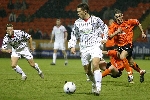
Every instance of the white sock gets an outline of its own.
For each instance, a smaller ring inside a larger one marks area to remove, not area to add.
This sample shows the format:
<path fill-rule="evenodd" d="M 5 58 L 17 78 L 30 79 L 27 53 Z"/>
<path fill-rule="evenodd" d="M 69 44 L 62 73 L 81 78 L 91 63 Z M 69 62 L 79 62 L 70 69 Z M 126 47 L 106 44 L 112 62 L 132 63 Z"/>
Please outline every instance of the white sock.
<path fill-rule="evenodd" d="M 102 74 L 100 70 L 95 70 L 94 72 L 94 76 L 96 84 L 96 87 L 100 89 L 101 89 L 101 84 L 102 78 Z"/>
<path fill-rule="evenodd" d="M 42 72 L 39 67 L 37 63 L 35 63 L 35 69 L 39 72 L 37 73 L 41 73 Z"/>
<path fill-rule="evenodd" d="M 15 71 L 23 76 L 26 76 L 22 69 L 17 65 L 14 69 Z"/>
<path fill-rule="evenodd" d="M 64 55 L 65 62 L 67 62 L 67 54 Z"/>
<path fill-rule="evenodd" d="M 56 59 L 57 55 L 56 53 L 53 53 L 53 63 L 56 63 Z"/>
<path fill-rule="evenodd" d="M 89 81 L 90 80 L 88 75 L 86 73 L 87 81 Z"/>

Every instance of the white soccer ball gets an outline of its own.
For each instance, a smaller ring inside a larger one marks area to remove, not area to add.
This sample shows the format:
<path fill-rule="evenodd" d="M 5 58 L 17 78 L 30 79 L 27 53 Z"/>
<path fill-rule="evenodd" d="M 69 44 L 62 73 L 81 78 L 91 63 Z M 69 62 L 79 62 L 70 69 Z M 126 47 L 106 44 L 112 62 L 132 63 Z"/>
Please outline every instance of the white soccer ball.
<path fill-rule="evenodd" d="M 65 93 L 69 94 L 73 94 L 74 93 L 76 89 L 76 85 L 72 82 L 66 82 L 63 88 Z"/>

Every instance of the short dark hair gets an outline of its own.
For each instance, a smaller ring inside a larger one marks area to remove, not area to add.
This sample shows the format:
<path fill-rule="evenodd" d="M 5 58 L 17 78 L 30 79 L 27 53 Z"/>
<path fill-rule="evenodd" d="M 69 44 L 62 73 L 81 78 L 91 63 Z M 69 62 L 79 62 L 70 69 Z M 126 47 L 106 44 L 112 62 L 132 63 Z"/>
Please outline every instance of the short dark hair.
<path fill-rule="evenodd" d="M 82 10 L 86 10 L 88 14 L 89 12 L 89 7 L 87 3 L 81 3 L 79 4 L 78 4 L 77 8 L 81 8 Z"/>
<path fill-rule="evenodd" d="M 121 10 L 117 9 L 114 9 L 114 14 L 122 13 Z"/>
<path fill-rule="evenodd" d="M 8 27 L 13 27 L 13 25 L 9 23 L 10 24 L 6 24 L 6 30 L 7 28 Z"/>

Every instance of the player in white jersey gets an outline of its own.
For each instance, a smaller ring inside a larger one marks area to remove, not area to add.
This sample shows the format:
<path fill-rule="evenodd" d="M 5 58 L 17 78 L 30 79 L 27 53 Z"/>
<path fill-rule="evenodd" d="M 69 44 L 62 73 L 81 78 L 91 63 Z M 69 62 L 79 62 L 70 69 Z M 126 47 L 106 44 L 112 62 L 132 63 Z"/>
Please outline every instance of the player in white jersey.
<path fill-rule="evenodd" d="M 58 50 L 62 50 L 63 56 L 64 54 L 65 63 L 63 64 L 67 65 L 68 63 L 67 58 L 67 54 L 65 50 L 66 49 L 65 44 L 65 43 L 67 40 L 67 38 L 68 34 L 66 29 L 62 24 L 61 26 L 61 21 L 62 20 L 58 19 L 56 21 L 56 26 L 53 27 L 52 34 L 50 42 L 51 44 L 53 39 L 55 36 L 54 45 L 53 59 L 53 63 L 52 61 L 51 65 L 55 65 L 56 64 L 57 52 Z"/>
<path fill-rule="evenodd" d="M 78 39 L 79 39 L 80 44 L 81 61 L 84 68 L 85 72 L 93 83 L 93 86 L 92 84 L 94 90 L 94 94 L 99 95 L 101 90 L 101 86 L 102 76 L 101 71 L 99 67 L 99 63 L 102 59 L 103 56 L 102 51 L 100 48 L 103 44 L 103 42 L 107 40 L 108 28 L 106 24 L 104 24 L 104 23 L 99 17 L 93 16 L 89 14 L 89 8 L 87 4 L 86 3 L 82 3 L 77 6 L 77 13 L 79 17 L 80 18 L 75 21 L 73 29 L 72 28 L 71 38 L 68 43 L 68 48 L 72 49 L 71 50 L 71 53 L 75 54 L 75 46 Z M 93 68 L 91 72 L 91 68 L 89 64 L 91 61 Z"/>
<path fill-rule="evenodd" d="M 41 78 L 44 78 L 44 76 L 37 63 L 35 63 L 33 59 L 33 55 L 31 53 L 29 49 L 29 48 L 31 49 L 31 51 L 34 51 L 34 47 L 32 45 L 32 37 L 27 33 L 23 31 L 19 30 L 15 30 L 13 29 L 13 25 L 11 24 L 7 24 L 6 27 L 6 32 L 7 32 L 3 39 L 3 41 L 1 49 L 2 52 L 11 53 L 11 66 L 15 71 L 21 75 L 22 75 L 22 80 L 26 80 L 27 78 L 26 74 L 23 71 L 19 66 L 20 65 L 17 65 L 18 60 L 22 57 L 21 56 L 25 57 L 28 62 L 30 65 L 31 66 L 36 70 Z M 13 48 L 8 48 L 8 46 L 9 45 Z M 28 45 L 27 42 L 29 43 L 29 47 L 28 49 Z"/>

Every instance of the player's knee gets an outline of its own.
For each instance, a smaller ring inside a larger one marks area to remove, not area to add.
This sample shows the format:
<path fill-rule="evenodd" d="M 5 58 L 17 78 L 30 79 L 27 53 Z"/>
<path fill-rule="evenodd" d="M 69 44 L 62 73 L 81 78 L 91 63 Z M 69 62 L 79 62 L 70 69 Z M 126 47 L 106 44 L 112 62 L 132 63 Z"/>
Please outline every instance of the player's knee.
<path fill-rule="evenodd" d="M 30 66 L 33 67 L 35 66 L 35 63 L 33 62 L 29 62 Z"/>
<path fill-rule="evenodd" d="M 122 60 L 126 58 L 125 56 L 121 55 L 120 54 L 120 59 L 122 59 Z"/>
<path fill-rule="evenodd" d="M 11 67 L 14 68 L 16 67 L 16 64 L 11 64 Z"/>

